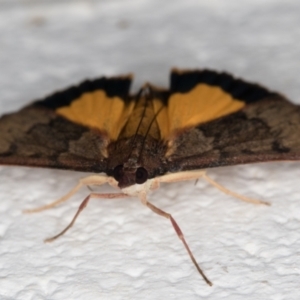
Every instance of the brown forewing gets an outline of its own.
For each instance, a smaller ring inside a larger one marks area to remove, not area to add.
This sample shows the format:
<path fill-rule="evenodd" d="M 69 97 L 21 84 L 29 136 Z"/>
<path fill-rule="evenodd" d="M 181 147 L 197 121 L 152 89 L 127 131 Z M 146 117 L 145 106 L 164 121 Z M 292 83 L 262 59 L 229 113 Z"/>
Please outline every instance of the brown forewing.
<path fill-rule="evenodd" d="M 80 125 L 71 122 L 57 115 L 51 110 L 31 106 L 16 113 L 5 115 L 0 118 L 0 164 L 13 165 L 20 165 L 69 169 L 80 171 L 93 172 L 104 172 L 106 165 L 106 159 L 103 154 L 105 151 L 107 140 L 105 135 Z"/>
<path fill-rule="evenodd" d="M 249 104 L 242 110 L 238 112 L 184 131 L 176 135 L 172 141 L 173 147 L 171 154 L 168 158 L 168 168 L 172 171 L 187 170 L 248 163 L 281 160 L 300 160 L 300 107 L 291 103 L 279 96 L 275 96 L 255 103 Z"/>

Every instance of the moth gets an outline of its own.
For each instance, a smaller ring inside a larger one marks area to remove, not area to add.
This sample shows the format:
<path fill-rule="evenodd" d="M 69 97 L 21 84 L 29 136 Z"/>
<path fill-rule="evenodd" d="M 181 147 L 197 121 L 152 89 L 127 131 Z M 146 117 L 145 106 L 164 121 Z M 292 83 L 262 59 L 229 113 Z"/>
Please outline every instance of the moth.
<path fill-rule="evenodd" d="M 92 198 L 111 198 L 138 197 L 141 202 L 157 214 L 170 220 L 178 236 L 182 241 L 193 263 L 207 284 L 212 284 L 199 267 L 177 223 L 170 214 L 153 205 L 147 198 L 148 192 L 157 189 L 160 183 L 203 178 L 223 191 L 246 201 L 257 203 L 261 202 L 238 195 L 221 186 L 206 175 L 205 169 L 224 166 L 258 162 L 300 159 L 300 107 L 290 102 L 283 96 L 258 85 L 235 78 L 229 74 L 206 70 L 182 71 L 175 69 L 171 72 L 170 89 L 162 89 L 146 83 L 135 96 L 129 93 L 132 75 L 125 76 L 87 80 L 80 84 L 55 93 L 41 100 L 36 101 L 15 113 L 5 115 L 0 118 L 0 164 L 52 168 L 91 172 L 96 174 L 82 179 L 72 190 L 60 199 L 48 205 L 28 211 L 40 211 L 57 205 L 67 200 L 83 186 L 108 184 L 119 189 L 119 193 L 104 194 L 91 192 L 89 196 L 85 198 L 71 222 L 62 232 L 46 241 L 52 241 L 66 232 L 74 223 L 80 213 Z"/>

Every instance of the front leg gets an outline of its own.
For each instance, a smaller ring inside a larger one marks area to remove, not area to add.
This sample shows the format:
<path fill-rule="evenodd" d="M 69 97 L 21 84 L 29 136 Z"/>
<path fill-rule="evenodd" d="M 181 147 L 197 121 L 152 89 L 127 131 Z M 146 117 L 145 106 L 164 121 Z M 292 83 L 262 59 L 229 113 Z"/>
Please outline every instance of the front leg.
<path fill-rule="evenodd" d="M 156 178 L 160 182 L 169 182 L 167 183 L 176 182 L 190 180 L 194 180 L 198 179 L 202 177 L 206 174 L 206 170 L 197 170 L 193 171 L 186 171 L 174 173 L 168 173 L 162 176 Z"/>
<path fill-rule="evenodd" d="M 194 170 L 192 171 L 186 171 L 175 173 L 169 173 L 162 176 L 156 178 L 155 180 L 158 181 L 157 185 L 161 182 L 170 182 L 168 183 L 190 180 L 197 180 L 201 178 L 205 179 L 206 181 L 224 193 L 234 197 L 245 202 L 256 204 L 271 205 L 267 202 L 256 199 L 249 198 L 242 195 L 236 193 L 226 188 L 215 181 L 206 174 L 206 170 Z"/>
<path fill-rule="evenodd" d="M 77 185 L 65 195 L 59 199 L 52 202 L 43 206 L 32 209 L 23 210 L 24 213 L 33 213 L 38 212 L 52 208 L 66 201 L 79 191 L 80 188 L 84 186 L 95 185 L 102 185 L 106 183 L 109 183 L 110 185 L 115 187 L 114 179 L 111 177 L 106 176 L 108 175 L 93 175 L 80 179 Z"/>

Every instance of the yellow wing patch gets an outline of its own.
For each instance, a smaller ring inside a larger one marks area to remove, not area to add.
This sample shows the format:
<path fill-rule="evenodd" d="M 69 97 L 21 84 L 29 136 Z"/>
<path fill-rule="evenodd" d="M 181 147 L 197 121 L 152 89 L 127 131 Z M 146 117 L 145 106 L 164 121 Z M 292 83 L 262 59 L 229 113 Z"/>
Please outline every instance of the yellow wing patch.
<path fill-rule="evenodd" d="M 131 114 L 134 104 L 132 101 L 127 104 L 120 97 L 108 97 L 104 91 L 100 90 L 92 92 L 85 93 L 79 98 L 73 101 L 69 106 L 65 106 L 57 109 L 56 112 L 70 121 L 101 130 L 106 132 L 111 140 L 116 140 L 118 137 L 121 130 L 127 121 L 130 114 Z"/>
<path fill-rule="evenodd" d="M 119 97 L 108 97 L 105 92 L 101 90 L 85 93 L 79 98 L 74 100 L 69 106 L 65 106 L 57 109 L 56 112 L 71 121 L 106 132 L 111 140 L 117 140 L 121 133 L 122 137 L 130 137 L 135 133 L 141 118 L 143 119 L 138 133 L 144 135 L 149 130 L 148 134 L 155 138 L 167 140 L 172 137 L 173 133 L 182 129 L 195 126 L 235 112 L 244 107 L 245 103 L 235 99 L 229 94 L 223 91 L 221 88 L 204 84 L 199 84 L 187 93 L 175 93 L 171 95 L 168 102 L 168 106 L 164 106 L 160 99 L 152 99 L 152 105 L 147 105 L 144 98 L 140 98 L 137 102 L 131 101 L 127 103 Z M 142 112 L 145 105 L 148 106 L 142 118 Z"/>
<path fill-rule="evenodd" d="M 172 117 L 170 117 L 168 111 L 168 107 L 163 104 L 160 99 L 153 99 L 153 108 L 156 115 L 156 119 L 160 133 L 160 137 L 165 140 L 170 134 L 170 122 L 172 121 Z"/>
<path fill-rule="evenodd" d="M 235 112 L 241 109 L 245 106 L 245 102 L 234 99 L 230 94 L 224 92 L 221 88 L 214 86 L 210 86 L 206 84 L 198 84 L 197 86 L 187 93 L 176 93 L 171 96 L 168 103 L 168 107 L 161 112 L 157 117 L 157 121 L 161 130 L 161 135 L 164 140 L 168 139 L 175 131 L 201 124 Z M 159 109 L 159 105 L 157 102 L 155 111 Z"/>

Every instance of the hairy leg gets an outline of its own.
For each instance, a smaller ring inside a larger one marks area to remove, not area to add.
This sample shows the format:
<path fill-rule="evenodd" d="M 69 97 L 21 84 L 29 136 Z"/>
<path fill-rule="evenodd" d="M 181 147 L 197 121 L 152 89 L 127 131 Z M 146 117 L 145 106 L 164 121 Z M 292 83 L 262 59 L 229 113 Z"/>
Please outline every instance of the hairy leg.
<path fill-rule="evenodd" d="M 78 208 L 78 209 L 76 213 L 71 221 L 67 227 L 62 231 L 58 234 L 50 238 L 45 239 L 45 242 L 51 242 L 61 236 L 69 230 L 74 224 L 79 215 L 87 205 L 90 199 L 92 198 L 109 199 L 124 198 L 129 197 L 128 195 L 121 193 L 112 193 L 104 194 L 92 193 L 84 199 Z"/>
<path fill-rule="evenodd" d="M 256 199 L 249 198 L 229 190 L 212 179 L 206 174 L 206 170 L 199 170 L 197 171 L 187 171 L 175 173 L 170 173 L 157 178 L 158 182 L 164 182 L 168 183 L 175 182 L 190 180 L 197 180 L 201 178 L 205 179 L 206 181 L 224 193 L 232 196 L 236 198 L 245 202 L 256 204 L 258 204 L 271 205 L 267 202 Z"/>
<path fill-rule="evenodd" d="M 212 282 L 208 279 L 200 267 L 195 258 L 187 243 L 183 234 L 180 228 L 175 220 L 172 216 L 172 215 L 160 209 L 149 202 L 148 201 L 146 197 L 146 194 L 142 193 L 139 195 L 141 202 L 149 208 L 155 213 L 170 220 L 173 227 L 180 240 L 181 240 L 191 259 L 193 263 L 202 277 L 208 285 L 212 286 Z"/>
<path fill-rule="evenodd" d="M 112 185 L 114 184 L 110 182 L 111 178 L 105 175 L 93 175 L 80 179 L 77 185 L 66 194 L 62 197 L 48 204 L 32 209 L 27 209 L 22 211 L 25 213 L 33 213 L 38 212 L 52 208 L 66 201 L 79 191 L 80 188 L 84 186 L 95 185 L 102 185 L 106 183 L 110 183 Z"/>

